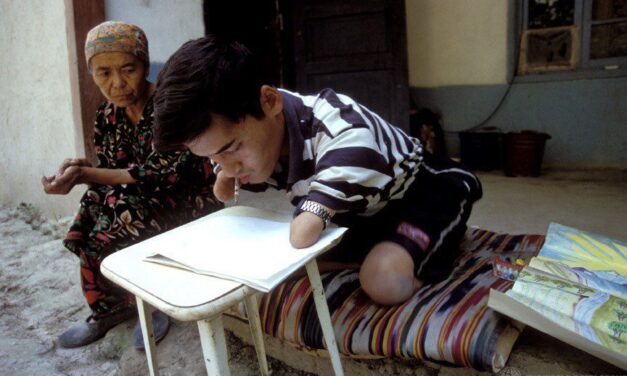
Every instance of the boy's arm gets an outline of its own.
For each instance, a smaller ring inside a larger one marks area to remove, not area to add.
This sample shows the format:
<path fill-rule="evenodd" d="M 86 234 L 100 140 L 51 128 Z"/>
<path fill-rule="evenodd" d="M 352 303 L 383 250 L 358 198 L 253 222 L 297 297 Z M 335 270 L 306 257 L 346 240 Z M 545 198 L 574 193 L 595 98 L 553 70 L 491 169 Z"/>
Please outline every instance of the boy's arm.
<path fill-rule="evenodd" d="M 310 246 L 317 242 L 320 237 L 320 235 L 326 226 L 325 221 L 325 216 L 328 216 L 327 222 L 335 213 L 335 211 L 325 206 L 315 202 L 309 201 L 314 210 L 303 209 L 305 208 L 307 202 L 301 206 L 301 212 L 294 217 L 291 223 L 290 230 L 290 242 L 293 247 L 298 248 L 305 248 Z"/>
<path fill-rule="evenodd" d="M 223 170 L 217 171 L 216 180 L 213 188 L 214 194 L 219 201 L 224 202 L 230 201 L 234 199 L 235 193 L 235 178 L 226 177 Z"/>

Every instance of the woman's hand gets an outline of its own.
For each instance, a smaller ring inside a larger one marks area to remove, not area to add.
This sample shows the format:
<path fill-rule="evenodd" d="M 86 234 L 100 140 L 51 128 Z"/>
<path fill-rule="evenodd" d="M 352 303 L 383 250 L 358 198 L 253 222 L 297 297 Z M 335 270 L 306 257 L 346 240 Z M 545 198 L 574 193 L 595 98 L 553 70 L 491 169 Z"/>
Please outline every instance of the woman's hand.
<path fill-rule="evenodd" d="M 41 180 L 44 190 L 48 194 L 66 194 L 70 192 L 75 185 L 81 183 L 82 169 L 79 165 L 71 165 L 65 167 L 62 173 L 58 173 L 55 175 L 49 177 L 43 176 Z"/>
<path fill-rule="evenodd" d="M 72 166 L 87 167 L 92 167 L 92 165 L 87 159 L 83 158 L 68 158 L 63 161 L 59 168 L 57 173 L 57 177 L 61 177 L 67 168 Z"/>
<path fill-rule="evenodd" d="M 71 165 L 64 168 L 63 172 L 49 177 L 44 176 L 41 180 L 45 192 L 49 194 L 67 194 L 76 184 L 96 184 L 109 185 L 113 186 L 123 184 L 132 184 L 137 183 L 126 169 L 116 169 L 98 168 L 90 167 L 90 165 Z"/>
<path fill-rule="evenodd" d="M 234 199 L 235 193 L 235 178 L 226 177 L 223 171 L 219 171 L 217 174 L 213 189 L 214 194 L 219 201 L 224 202 L 230 201 Z"/>

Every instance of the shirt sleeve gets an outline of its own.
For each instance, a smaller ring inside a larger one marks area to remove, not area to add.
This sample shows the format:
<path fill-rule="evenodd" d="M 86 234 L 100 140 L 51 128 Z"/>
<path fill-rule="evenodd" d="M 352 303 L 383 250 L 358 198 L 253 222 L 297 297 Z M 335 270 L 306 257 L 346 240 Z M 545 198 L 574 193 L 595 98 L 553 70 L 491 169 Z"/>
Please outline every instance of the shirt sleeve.
<path fill-rule="evenodd" d="M 309 186 L 308 199 L 315 201 L 339 212 L 363 213 L 371 205 L 378 202 L 381 194 L 394 180 L 394 171 L 393 166 L 370 130 L 367 126 L 354 125 L 333 136 L 327 132 L 320 132 L 314 141 L 316 162 L 314 175 Z"/>

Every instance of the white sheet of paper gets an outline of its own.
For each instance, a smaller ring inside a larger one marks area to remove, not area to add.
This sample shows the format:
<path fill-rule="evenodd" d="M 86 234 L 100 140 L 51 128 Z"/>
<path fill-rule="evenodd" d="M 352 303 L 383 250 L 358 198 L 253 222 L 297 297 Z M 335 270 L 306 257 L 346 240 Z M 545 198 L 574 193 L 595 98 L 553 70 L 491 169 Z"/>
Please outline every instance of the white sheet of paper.
<path fill-rule="evenodd" d="M 297 249 L 291 246 L 289 240 L 289 223 L 253 217 L 227 215 L 210 218 L 168 232 L 141 244 L 151 248 L 155 255 L 147 257 L 146 261 L 175 265 L 202 274 L 206 274 L 241 282 L 262 291 L 268 291 L 308 261 L 337 243 L 346 229 L 342 228 L 329 228 L 324 231 L 319 241 L 310 247 L 302 249 Z"/>

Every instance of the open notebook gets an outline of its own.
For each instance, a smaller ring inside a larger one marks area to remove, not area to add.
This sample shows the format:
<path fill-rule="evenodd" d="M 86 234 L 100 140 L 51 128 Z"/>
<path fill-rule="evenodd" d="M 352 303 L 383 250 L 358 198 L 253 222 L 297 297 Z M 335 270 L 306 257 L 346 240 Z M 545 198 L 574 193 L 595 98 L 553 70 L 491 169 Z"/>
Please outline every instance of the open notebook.
<path fill-rule="evenodd" d="M 240 282 L 261 291 L 267 292 L 309 261 L 330 248 L 340 240 L 347 228 L 326 228 L 318 242 L 308 248 L 300 249 L 293 248 L 289 241 L 290 220 L 281 219 L 277 213 L 260 209 L 238 206 L 225 209 L 214 215 L 205 217 L 140 243 L 138 246 L 149 248 L 153 252 L 143 260 L 188 270 L 196 273 L 209 275 Z"/>
<path fill-rule="evenodd" d="M 532 258 L 528 266 L 522 269 L 512 288 L 504 294 L 495 290 L 491 290 L 488 306 L 515 319 L 564 341 L 622 368 L 627 370 L 627 244 L 598 235 L 553 223 L 549 227 L 545 243 L 537 257 Z"/>

